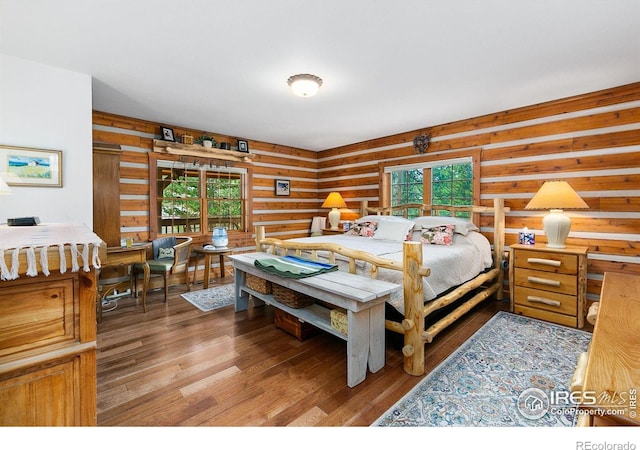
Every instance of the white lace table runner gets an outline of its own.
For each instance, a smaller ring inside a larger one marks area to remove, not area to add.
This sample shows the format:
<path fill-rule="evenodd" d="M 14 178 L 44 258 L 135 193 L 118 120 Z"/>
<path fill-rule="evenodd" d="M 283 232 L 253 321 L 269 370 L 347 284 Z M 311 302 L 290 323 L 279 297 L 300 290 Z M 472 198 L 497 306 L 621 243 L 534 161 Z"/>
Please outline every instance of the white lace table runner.
<path fill-rule="evenodd" d="M 60 265 L 60 272 L 65 273 L 69 267 L 72 272 L 77 272 L 82 267 L 84 271 L 88 272 L 92 264 L 94 268 L 100 268 L 101 264 L 98 253 L 102 240 L 84 225 L 61 224 L 43 224 L 35 226 L 16 227 L 0 226 L 0 280 L 13 280 L 19 278 L 19 255 L 21 250 L 25 251 L 27 258 L 27 266 L 26 275 L 33 277 L 38 275 L 37 264 L 39 258 L 42 273 L 47 277 L 50 273 L 48 267 L 48 253 L 49 247 L 58 246 Z M 65 254 L 65 246 L 69 247 L 71 254 L 71 261 L 67 262 Z M 9 253 L 11 257 L 10 268 L 5 262 L 5 252 Z M 92 246 L 91 257 L 89 254 Z"/>

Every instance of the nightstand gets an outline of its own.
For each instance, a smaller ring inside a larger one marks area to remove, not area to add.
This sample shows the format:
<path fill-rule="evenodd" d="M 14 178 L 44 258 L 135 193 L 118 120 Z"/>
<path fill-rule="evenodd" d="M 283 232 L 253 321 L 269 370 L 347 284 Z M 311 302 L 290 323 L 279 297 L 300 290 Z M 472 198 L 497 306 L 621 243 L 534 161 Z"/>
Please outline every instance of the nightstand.
<path fill-rule="evenodd" d="M 344 234 L 346 231 L 344 229 L 340 228 L 336 230 L 334 230 L 329 228 L 325 228 L 322 230 L 322 234 L 325 235 L 340 234 Z"/>
<path fill-rule="evenodd" d="M 560 249 L 549 248 L 544 245 L 527 245 L 515 244 L 510 246 L 510 260 L 509 271 L 511 306 L 511 311 L 517 314 L 582 329 L 586 312 L 587 247 L 570 246 Z"/>

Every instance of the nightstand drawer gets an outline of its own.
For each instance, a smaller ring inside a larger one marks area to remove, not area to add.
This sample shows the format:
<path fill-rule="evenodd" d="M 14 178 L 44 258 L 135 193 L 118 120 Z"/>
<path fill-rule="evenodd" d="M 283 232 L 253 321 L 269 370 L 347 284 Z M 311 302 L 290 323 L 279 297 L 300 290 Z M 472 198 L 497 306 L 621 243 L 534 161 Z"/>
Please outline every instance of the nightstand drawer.
<path fill-rule="evenodd" d="M 576 296 L 562 294 L 517 286 L 516 285 L 514 303 L 518 305 L 547 310 L 557 313 L 575 316 L 577 313 L 577 300 Z"/>
<path fill-rule="evenodd" d="M 576 276 L 554 273 L 542 272 L 538 270 L 518 269 L 515 274 L 515 286 L 520 286 L 547 291 L 570 295 L 577 295 L 577 289 Z"/>
<path fill-rule="evenodd" d="M 550 272 L 570 274 L 576 275 L 578 267 L 578 256 L 571 254 L 566 254 L 547 252 L 524 250 L 518 250 L 515 255 L 515 266 L 521 268 Z"/>
<path fill-rule="evenodd" d="M 515 305 L 513 312 L 517 314 L 567 326 L 572 327 L 578 327 L 578 321 L 577 317 L 560 314 L 536 308 L 531 308 L 519 305 Z"/>

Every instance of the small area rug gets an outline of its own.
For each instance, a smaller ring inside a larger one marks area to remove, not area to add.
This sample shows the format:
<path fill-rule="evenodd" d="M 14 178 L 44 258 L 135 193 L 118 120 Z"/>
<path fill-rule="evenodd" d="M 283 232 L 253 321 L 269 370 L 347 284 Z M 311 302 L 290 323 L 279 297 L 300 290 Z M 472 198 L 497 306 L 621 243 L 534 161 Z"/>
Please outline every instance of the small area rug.
<path fill-rule="evenodd" d="M 530 392 L 539 393 L 548 399 L 550 392 L 570 393 L 570 383 L 580 353 L 586 351 L 591 338 L 591 333 L 500 311 L 399 401 L 374 422 L 371 426 L 420 426 L 501 427 L 536 426 L 555 427 L 574 426 L 576 418 L 575 408 L 551 408 L 547 406 L 541 410 L 543 417 L 535 417 L 524 408 Z"/>
<path fill-rule="evenodd" d="M 235 299 L 234 284 L 232 283 L 206 289 L 184 293 L 180 296 L 204 312 L 207 312 L 225 307 L 234 304 Z"/>

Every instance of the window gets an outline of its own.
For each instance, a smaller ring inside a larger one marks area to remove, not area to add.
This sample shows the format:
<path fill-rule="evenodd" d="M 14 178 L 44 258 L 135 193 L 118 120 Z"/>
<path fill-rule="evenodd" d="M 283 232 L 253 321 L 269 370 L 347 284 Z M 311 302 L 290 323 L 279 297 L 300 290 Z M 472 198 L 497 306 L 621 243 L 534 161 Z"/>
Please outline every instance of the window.
<path fill-rule="evenodd" d="M 157 235 L 193 234 L 210 234 L 215 227 L 225 227 L 229 230 L 244 230 L 246 218 L 244 180 L 246 176 L 246 169 L 220 167 L 159 160 L 156 164 L 155 227 Z"/>
<path fill-rule="evenodd" d="M 448 205 L 463 206 L 472 205 L 474 198 L 473 194 L 474 186 L 472 157 L 452 160 L 446 160 L 402 166 L 389 167 L 385 168 L 385 172 L 390 173 L 391 206 L 410 203 L 424 203 L 436 205 Z M 418 215 L 417 209 L 409 214 L 413 217 Z"/>

